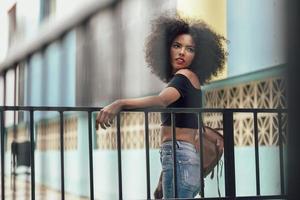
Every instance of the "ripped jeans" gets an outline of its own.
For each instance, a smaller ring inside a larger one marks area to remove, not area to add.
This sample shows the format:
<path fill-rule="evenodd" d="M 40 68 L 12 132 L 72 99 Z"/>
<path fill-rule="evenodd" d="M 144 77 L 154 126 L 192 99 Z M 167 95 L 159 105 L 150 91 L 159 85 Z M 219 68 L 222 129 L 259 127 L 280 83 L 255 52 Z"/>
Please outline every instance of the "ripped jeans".
<path fill-rule="evenodd" d="M 176 141 L 176 168 L 177 174 L 176 172 L 177 178 L 177 198 L 192 198 L 196 196 L 200 189 L 200 157 L 195 148 L 194 145 L 187 142 L 181 141 Z M 162 178 L 163 195 L 164 199 L 174 198 L 173 187 L 173 164 L 172 145 L 172 141 L 168 141 L 161 144 L 160 155 L 163 173 Z"/>

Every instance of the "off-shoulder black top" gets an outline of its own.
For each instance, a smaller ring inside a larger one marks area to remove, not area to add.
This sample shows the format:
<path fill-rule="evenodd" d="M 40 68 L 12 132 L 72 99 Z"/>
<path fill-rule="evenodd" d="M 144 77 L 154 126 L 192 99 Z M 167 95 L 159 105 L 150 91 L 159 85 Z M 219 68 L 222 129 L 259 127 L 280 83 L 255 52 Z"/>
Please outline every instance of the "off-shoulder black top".
<path fill-rule="evenodd" d="M 185 75 L 181 74 L 175 74 L 166 87 L 172 87 L 176 89 L 177 89 L 180 94 L 180 98 L 168 106 L 166 107 L 171 108 L 200 108 L 202 105 L 202 94 L 201 89 L 198 89 L 194 87 L 190 81 Z M 176 113 L 175 116 L 175 123 L 176 127 L 185 128 L 192 128 L 197 129 L 198 127 L 198 121 L 197 114 L 193 113 Z M 161 113 L 161 116 L 162 126 L 171 126 L 171 114 L 169 113 Z"/>

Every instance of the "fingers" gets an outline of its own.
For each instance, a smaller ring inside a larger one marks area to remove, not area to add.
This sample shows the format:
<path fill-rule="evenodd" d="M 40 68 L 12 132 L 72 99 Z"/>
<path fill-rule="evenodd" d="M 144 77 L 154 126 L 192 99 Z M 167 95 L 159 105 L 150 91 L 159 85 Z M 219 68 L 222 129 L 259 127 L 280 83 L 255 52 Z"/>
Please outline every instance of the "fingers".
<path fill-rule="evenodd" d="M 102 113 L 101 110 L 100 110 L 97 115 L 95 125 L 96 130 L 98 130 L 99 129 L 100 119 Z"/>
<path fill-rule="evenodd" d="M 107 110 L 102 109 L 98 114 L 96 120 L 95 127 L 97 131 L 99 128 L 99 124 L 100 126 L 100 127 L 104 129 L 108 128 L 112 125 L 114 117 L 114 115 L 113 114 L 106 111 Z"/>

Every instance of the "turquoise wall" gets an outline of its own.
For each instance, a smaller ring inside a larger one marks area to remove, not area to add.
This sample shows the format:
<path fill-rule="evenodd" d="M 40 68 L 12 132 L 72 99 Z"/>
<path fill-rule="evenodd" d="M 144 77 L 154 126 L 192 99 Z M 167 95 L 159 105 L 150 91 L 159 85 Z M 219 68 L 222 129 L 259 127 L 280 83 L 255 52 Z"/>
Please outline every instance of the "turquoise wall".
<path fill-rule="evenodd" d="M 117 159 L 117 151 L 109 150 L 94 150 L 94 183 L 95 197 L 103 199 L 118 199 L 118 182 Z M 145 154 L 145 150 L 122 150 L 123 189 L 124 199 L 142 199 L 146 198 L 146 175 Z M 89 174 L 87 158 L 88 154 L 85 155 L 86 158 L 82 157 L 80 153 L 76 151 L 65 152 L 65 166 L 67 170 L 65 172 L 65 191 L 82 196 L 89 196 Z M 256 195 L 254 151 L 253 147 L 235 147 L 236 165 L 236 188 L 238 196 Z M 260 156 L 261 194 L 268 195 L 280 194 L 279 159 L 278 147 L 260 147 Z M 36 151 L 36 181 L 56 190 L 60 190 L 60 157 L 58 151 L 49 151 L 46 153 Z M 153 194 L 161 169 L 159 158 L 159 153 L 158 149 L 150 149 L 150 158 L 151 190 Z M 214 197 L 218 196 L 217 191 L 217 187 L 216 176 L 213 180 L 208 177 L 205 180 L 205 197 Z M 225 193 L 224 188 L 224 168 L 223 173 L 220 179 L 220 189 L 223 197 Z M 6 154 L 6 162 L 10 159 L 9 154 Z M 7 176 L 9 173 L 9 168 L 6 168 Z M 9 167 L 9 161 L 6 166 Z"/>
<path fill-rule="evenodd" d="M 29 62 L 29 65 L 25 69 L 24 99 L 24 106 L 75 106 L 76 94 L 75 95 L 76 79 L 76 59 L 75 55 L 76 51 L 76 37 L 75 32 L 71 32 L 66 35 L 60 46 L 58 42 L 54 43 L 47 47 L 43 55 L 41 52 L 33 55 Z M 37 112 L 35 115 L 35 119 L 51 117 L 55 116 L 55 112 Z M 62 64 L 61 62 L 61 57 L 65 58 Z M 25 122 L 29 116 L 25 115 Z"/>
<path fill-rule="evenodd" d="M 78 123 L 78 146 L 77 150 L 65 151 L 65 190 L 70 193 L 82 196 L 89 196 L 89 168 L 87 115 L 84 113 L 75 113 L 79 116 Z M 95 197 L 103 199 L 118 199 L 118 185 L 117 150 L 102 150 L 94 149 L 93 153 L 94 171 L 94 183 Z M 146 172 L 145 149 L 122 150 L 122 157 L 123 189 L 124 199 L 144 199 L 146 196 Z M 254 146 L 243 146 L 241 147 L 235 147 L 236 186 L 237 196 L 256 195 L 255 160 Z M 270 195 L 280 194 L 279 146 L 259 146 L 260 173 L 261 179 L 261 194 Z M 56 150 L 50 150 L 43 152 L 35 150 L 36 182 L 60 191 L 60 152 Z M 161 169 L 158 149 L 150 149 L 150 154 L 151 194 L 154 191 L 160 174 Z M 217 188 L 216 177 L 211 180 L 208 175 L 205 181 L 205 196 L 210 197 L 217 197 Z M 10 175 L 10 152 L 6 152 L 6 174 Z M 221 193 L 224 197 L 225 192 L 224 188 L 224 166 L 223 169 L 223 174 L 220 178 L 220 187 Z"/>
<path fill-rule="evenodd" d="M 54 43 L 47 47 L 43 55 L 40 53 L 33 55 L 25 72 L 25 80 L 24 91 L 25 89 L 24 105 L 28 106 L 32 105 L 37 106 L 75 106 L 75 100 L 76 96 L 75 94 L 76 62 L 75 54 L 76 48 L 76 37 L 75 32 L 70 32 L 66 36 L 61 45 L 58 42 Z M 62 56 L 64 59 L 64 63 L 60 63 Z M 40 118 L 38 114 L 36 118 Z"/>
<path fill-rule="evenodd" d="M 262 69 L 281 64 L 286 63 L 285 48 L 285 1 L 279 0 L 227 0 L 227 28 L 228 32 L 227 36 L 230 42 L 228 45 L 229 58 L 228 59 L 228 77 L 234 76 Z"/>

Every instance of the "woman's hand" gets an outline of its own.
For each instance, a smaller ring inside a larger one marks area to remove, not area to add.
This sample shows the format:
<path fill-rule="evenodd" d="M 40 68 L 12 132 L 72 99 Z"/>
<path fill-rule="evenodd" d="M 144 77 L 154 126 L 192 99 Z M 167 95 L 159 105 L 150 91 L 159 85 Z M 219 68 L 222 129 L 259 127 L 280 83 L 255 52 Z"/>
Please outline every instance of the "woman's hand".
<path fill-rule="evenodd" d="M 99 124 L 101 127 L 101 128 L 105 129 L 109 127 L 110 127 L 113 122 L 115 116 L 122 108 L 121 102 L 118 100 L 108 105 L 101 109 L 97 116 L 96 121 L 96 130 L 100 129 L 99 128 Z"/>
<path fill-rule="evenodd" d="M 100 111 L 97 116 L 96 121 L 96 130 L 100 129 L 99 128 L 99 124 L 103 129 L 110 127 L 116 114 L 123 108 L 130 109 L 143 108 L 155 106 L 164 107 L 174 102 L 180 97 L 180 94 L 175 88 L 169 87 L 163 90 L 159 95 L 142 97 L 138 98 L 124 99 L 118 100 L 100 110 Z"/>

